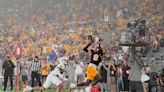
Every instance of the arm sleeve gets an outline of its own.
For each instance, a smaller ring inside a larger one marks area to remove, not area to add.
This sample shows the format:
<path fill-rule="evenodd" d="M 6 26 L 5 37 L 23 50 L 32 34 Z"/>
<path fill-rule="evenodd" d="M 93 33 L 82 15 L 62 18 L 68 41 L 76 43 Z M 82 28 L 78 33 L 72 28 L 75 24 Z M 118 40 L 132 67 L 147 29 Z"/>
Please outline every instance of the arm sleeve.
<path fill-rule="evenodd" d="M 92 44 L 87 44 L 84 48 L 83 50 L 86 52 L 88 52 L 88 47 Z"/>
<path fill-rule="evenodd" d="M 11 60 L 13 68 L 15 68 L 15 65 Z"/>

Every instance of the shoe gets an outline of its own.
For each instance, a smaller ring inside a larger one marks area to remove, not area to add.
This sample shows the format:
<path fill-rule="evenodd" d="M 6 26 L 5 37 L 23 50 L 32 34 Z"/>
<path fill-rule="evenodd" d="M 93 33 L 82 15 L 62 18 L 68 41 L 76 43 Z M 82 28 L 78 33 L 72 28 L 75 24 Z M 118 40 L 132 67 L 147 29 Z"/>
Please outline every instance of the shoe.
<path fill-rule="evenodd" d="M 72 83 L 70 84 L 70 88 L 75 88 L 76 86 L 76 84 Z"/>
<path fill-rule="evenodd" d="M 85 92 L 90 92 L 91 88 L 91 86 L 85 88 Z"/>
<path fill-rule="evenodd" d="M 32 90 L 32 87 L 28 86 L 26 86 L 23 90 L 23 92 L 26 92 Z"/>

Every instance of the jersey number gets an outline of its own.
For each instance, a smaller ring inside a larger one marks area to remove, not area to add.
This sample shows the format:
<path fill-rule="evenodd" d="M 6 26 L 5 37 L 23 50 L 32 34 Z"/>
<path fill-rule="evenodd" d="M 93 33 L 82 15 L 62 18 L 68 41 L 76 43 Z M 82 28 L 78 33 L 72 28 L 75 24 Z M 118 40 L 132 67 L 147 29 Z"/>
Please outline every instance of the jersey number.
<path fill-rule="evenodd" d="M 93 59 L 94 61 L 98 61 L 99 55 L 98 54 L 94 54 Z"/>

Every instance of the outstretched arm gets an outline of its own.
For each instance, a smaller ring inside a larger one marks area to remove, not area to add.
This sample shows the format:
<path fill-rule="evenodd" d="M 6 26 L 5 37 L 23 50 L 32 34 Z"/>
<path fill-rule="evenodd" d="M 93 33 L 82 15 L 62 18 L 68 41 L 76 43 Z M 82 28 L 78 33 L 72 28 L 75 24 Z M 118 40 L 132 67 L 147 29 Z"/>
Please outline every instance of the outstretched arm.
<path fill-rule="evenodd" d="M 86 52 L 90 51 L 88 49 L 88 48 L 91 44 L 90 43 L 86 45 L 83 50 Z"/>
<path fill-rule="evenodd" d="M 88 48 L 93 42 L 93 38 L 92 37 L 88 39 L 89 41 L 87 45 L 85 46 L 83 50 L 86 52 L 90 51 L 88 49 Z"/>

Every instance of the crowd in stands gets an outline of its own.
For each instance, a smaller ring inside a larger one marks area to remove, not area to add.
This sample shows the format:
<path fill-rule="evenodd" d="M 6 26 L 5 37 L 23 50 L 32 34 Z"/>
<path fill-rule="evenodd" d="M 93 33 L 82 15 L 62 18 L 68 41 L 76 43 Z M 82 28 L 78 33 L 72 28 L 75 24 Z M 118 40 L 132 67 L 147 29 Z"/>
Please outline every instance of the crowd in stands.
<path fill-rule="evenodd" d="M 78 61 L 90 61 L 88 57 L 82 50 L 87 43 L 87 39 L 88 35 L 99 36 L 103 35 L 105 33 L 109 33 L 110 39 L 108 39 L 108 42 L 102 41 L 102 48 L 104 52 L 104 59 L 107 60 L 114 61 L 120 68 L 124 67 L 124 63 L 122 66 L 122 62 L 127 63 L 128 59 L 130 55 L 130 48 L 125 46 L 120 46 L 120 44 L 125 43 L 131 43 L 131 32 L 127 31 L 132 29 L 127 28 L 127 24 L 133 20 L 138 19 L 144 19 L 146 22 L 146 28 L 144 34 L 139 32 L 136 33 L 136 42 L 143 42 L 148 45 L 145 47 L 140 46 L 136 48 L 137 53 L 139 51 L 138 56 L 146 56 L 147 53 L 151 51 L 158 51 L 160 44 L 161 39 L 163 39 L 164 33 L 163 28 L 164 16 L 160 14 L 162 7 L 161 0 L 134 0 L 136 1 L 128 0 L 72 0 L 65 3 L 56 4 L 55 2 L 49 0 L 49 4 L 37 9 L 31 14 L 28 9 L 33 9 L 27 3 L 22 5 L 23 6 L 16 5 L 5 10 L 5 18 L 0 23 L 0 59 L 3 60 L 5 59 L 6 55 L 10 55 L 11 58 L 16 64 L 18 60 L 22 65 L 22 79 L 24 84 L 27 84 L 26 77 L 23 77 L 28 75 L 28 68 L 27 64 L 30 63 L 37 54 L 42 62 L 45 67 L 47 63 L 53 66 L 57 64 L 56 63 L 57 59 L 64 55 L 71 56 L 72 60 L 77 61 L 75 64 L 79 64 Z M 75 70 L 81 68 L 81 66 L 85 69 L 85 62 L 84 65 L 75 65 Z M 77 77 L 76 75 L 75 81 L 78 82 L 77 78 L 82 77 L 81 72 L 79 75 L 76 71 Z M 120 71 L 115 69 L 114 64 L 112 64 L 112 68 L 109 70 Z M 53 68 L 49 66 L 45 69 L 49 71 Z M 44 79 L 44 73 L 48 74 L 48 71 L 42 71 Z M 131 69 L 127 64 L 128 68 L 125 68 L 125 70 Z M 111 78 L 116 76 L 111 73 Z M 117 85 L 112 81 L 110 82 L 114 85 Z M 108 62 L 106 65 L 111 66 Z M 125 75 L 126 79 L 130 78 Z M 22 3 L 26 1 L 20 1 Z M 121 71 L 122 73 L 127 71 Z M 128 82 L 128 80 L 124 80 L 124 81 Z"/>

